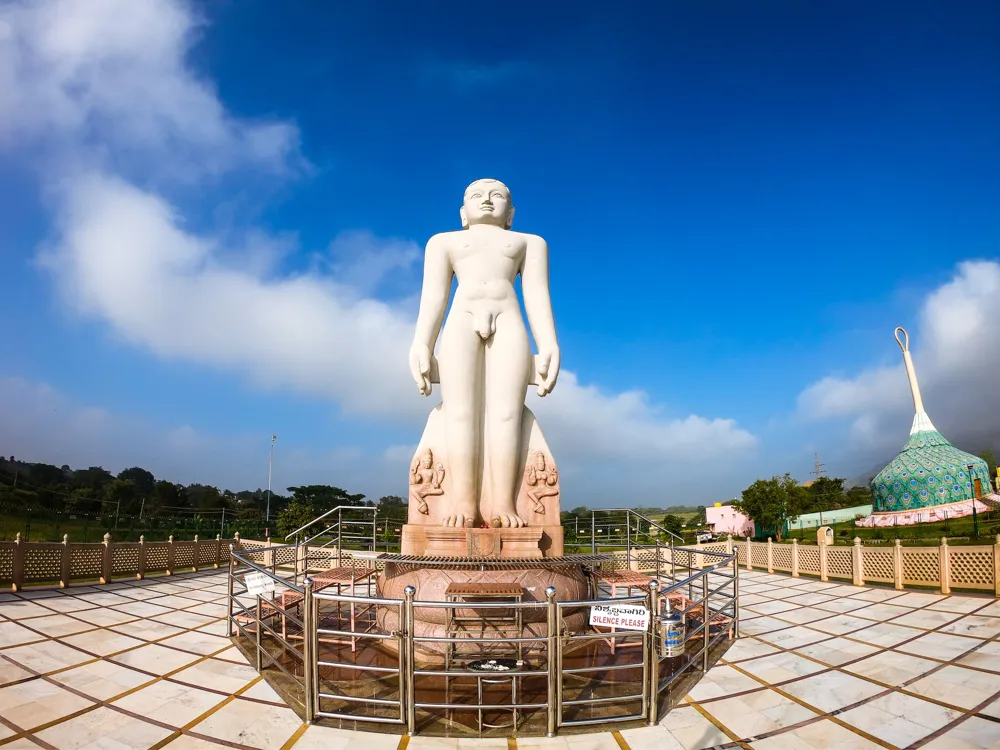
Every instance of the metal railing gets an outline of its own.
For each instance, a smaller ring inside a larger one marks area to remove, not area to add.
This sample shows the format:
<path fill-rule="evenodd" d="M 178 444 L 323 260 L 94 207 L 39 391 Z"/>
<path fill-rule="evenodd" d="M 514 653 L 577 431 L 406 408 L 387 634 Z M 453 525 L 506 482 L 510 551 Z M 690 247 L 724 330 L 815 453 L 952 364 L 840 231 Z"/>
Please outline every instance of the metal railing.
<path fill-rule="evenodd" d="M 545 618 L 533 617 L 535 628 L 512 637 L 418 634 L 414 610 L 431 611 L 456 606 L 455 602 L 416 601 L 413 586 L 406 587 L 403 600 L 317 590 L 308 574 L 299 585 L 298 565 L 290 580 L 276 562 L 292 545 L 232 551 L 229 573 L 229 635 L 237 635 L 259 670 L 273 676 L 301 705 L 307 722 L 323 718 L 398 725 L 412 736 L 420 727 L 462 712 L 476 712 L 480 734 L 484 725 L 484 713 L 509 712 L 520 736 L 531 733 L 530 727 L 517 725 L 519 720 L 536 722 L 538 732 L 554 736 L 560 728 L 614 722 L 657 723 L 668 689 L 684 677 L 708 670 L 714 646 L 739 634 L 737 549 L 725 552 L 676 546 L 672 544 L 630 545 L 616 563 L 634 573 L 650 574 L 641 594 L 606 598 L 603 583 L 585 600 L 557 601 L 555 588 L 546 589 L 544 601 L 477 602 L 462 606 L 487 613 L 494 610 L 545 611 Z M 510 681 L 510 700 L 484 700 L 483 681 L 497 677 L 445 659 L 444 665 L 418 665 L 417 652 L 466 647 L 475 644 L 499 645 L 534 654 L 534 662 L 501 677 Z M 567 628 L 567 618 L 595 607 L 641 605 L 651 614 L 646 629 L 599 631 L 587 626 Z M 345 648 L 324 653 L 320 646 L 333 641 L 357 643 L 382 644 L 381 661 L 350 659 Z M 664 650 L 666 622 L 673 616 L 687 623 L 682 657 Z M 464 679 L 477 681 L 472 701 L 450 698 L 450 685 Z M 364 625 L 344 625 L 360 607 L 375 610 Z M 616 644 L 614 659 L 596 660 L 601 640 Z M 448 688 L 442 697 L 422 684 L 427 679 L 442 681 Z M 544 691 L 526 699 L 523 685 L 543 682 Z M 247 593 L 247 574 L 254 574 L 255 594 Z M 602 678 L 608 675 L 610 687 L 602 694 Z M 657 525 L 632 513 L 655 530 Z"/>
<path fill-rule="evenodd" d="M 337 506 L 315 518 L 285 536 L 285 541 L 294 540 L 296 567 L 295 581 L 297 584 L 300 571 L 305 573 L 309 571 L 310 550 L 320 550 L 335 546 L 339 568 L 341 562 L 345 543 L 351 547 L 362 546 L 366 549 L 374 552 L 377 544 L 376 508 L 372 506 Z M 307 536 L 306 532 L 335 515 L 337 519 L 317 533 Z M 367 516 L 370 513 L 371 518 L 350 518 L 351 515 Z M 313 545 L 312 542 L 325 538 L 324 542 Z"/>

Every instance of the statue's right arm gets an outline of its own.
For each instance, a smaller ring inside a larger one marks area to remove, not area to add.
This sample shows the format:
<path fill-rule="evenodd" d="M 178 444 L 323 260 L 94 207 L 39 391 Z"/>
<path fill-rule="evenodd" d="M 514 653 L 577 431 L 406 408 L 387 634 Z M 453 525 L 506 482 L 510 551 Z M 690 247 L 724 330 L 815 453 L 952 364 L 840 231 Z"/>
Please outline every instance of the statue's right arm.
<path fill-rule="evenodd" d="M 423 280 L 414 343 L 421 343 L 433 349 L 446 310 L 454 273 L 443 236 L 439 234 L 434 236 L 428 241 L 425 251 Z"/>
<path fill-rule="evenodd" d="M 416 328 L 410 354 L 411 372 L 423 395 L 429 395 L 431 389 L 430 382 L 430 360 L 447 306 L 454 273 L 443 235 L 434 235 L 428 242 L 425 251 L 423 280 Z"/>

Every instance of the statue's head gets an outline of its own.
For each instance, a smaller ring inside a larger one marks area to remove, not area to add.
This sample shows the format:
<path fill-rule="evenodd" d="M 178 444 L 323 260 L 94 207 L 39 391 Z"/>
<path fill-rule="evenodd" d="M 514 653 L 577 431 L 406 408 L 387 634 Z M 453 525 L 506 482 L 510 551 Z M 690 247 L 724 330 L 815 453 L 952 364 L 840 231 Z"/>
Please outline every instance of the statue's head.
<path fill-rule="evenodd" d="M 422 468 L 426 469 L 430 469 L 433 464 L 433 455 L 431 451 L 427 450 L 421 457 L 421 464 Z"/>
<path fill-rule="evenodd" d="M 512 226 L 514 210 L 509 189 L 501 181 L 490 179 L 480 179 L 475 181 L 466 189 L 460 213 L 463 229 L 475 224 L 489 224 L 508 229 Z"/>
<path fill-rule="evenodd" d="M 544 454 L 541 452 L 536 452 L 535 457 L 536 467 L 540 470 L 546 469 L 545 468 L 546 463 Z"/>

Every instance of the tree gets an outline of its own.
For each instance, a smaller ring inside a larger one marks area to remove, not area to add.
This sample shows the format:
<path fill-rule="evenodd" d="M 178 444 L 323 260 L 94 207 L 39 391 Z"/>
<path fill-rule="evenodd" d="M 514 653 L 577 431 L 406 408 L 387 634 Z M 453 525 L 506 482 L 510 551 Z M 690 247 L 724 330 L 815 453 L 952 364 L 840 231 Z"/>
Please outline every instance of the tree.
<path fill-rule="evenodd" d="M 153 474 L 147 470 L 137 467 L 133 467 L 121 471 L 118 475 L 118 479 L 128 480 L 132 482 L 138 494 L 143 497 L 146 497 L 152 493 L 155 482 L 155 478 Z"/>
<path fill-rule="evenodd" d="M 742 492 L 741 499 L 732 504 L 735 508 L 754 521 L 758 534 L 769 531 L 773 533 L 779 542 L 789 517 L 794 517 L 790 505 L 797 483 L 789 474 L 765 480 L 761 479 L 757 480 Z"/>
<path fill-rule="evenodd" d="M 845 507 L 847 502 L 844 488 L 845 478 L 833 478 L 820 476 L 809 487 L 804 488 L 806 494 L 804 506 L 796 509 L 799 514 L 839 509 Z"/>
<path fill-rule="evenodd" d="M 663 519 L 662 526 L 668 531 L 680 537 L 683 527 L 683 522 L 681 518 L 673 514 L 667 514 Z"/>
<path fill-rule="evenodd" d="M 365 494 L 350 494 L 341 488 L 327 485 L 309 485 L 287 488 L 292 492 L 293 502 L 309 505 L 318 511 L 317 515 L 322 512 L 340 506 L 349 506 L 360 507 L 364 506 Z"/>
<path fill-rule="evenodd" d="M 705 525 L 707 522 L 707 508 L 701 506 L 697 511 L 694 517 L 691 521 L 691 524 L 696 527 Z"/>
<path fill-rule="evenodd" d="M 405 500 L 398 496 L 391 495 L 380 498 L 376 507 L 376 513 L 380 516 L 405 516 L 407 511 L 407 504 Z"/>
<path fill-rule="evenodd" d="M 279 512 L 277 519 L 278 532 L 281 537 L 284 537 L 307 524 L 316 517 L 316 513 L 313 507 L 310 503 L 293 499 L 284 509 Z"/>
<path fill-rule="evenodd" d="M 997 466 L 997 461 L 995 453 L 992 449 L 987 448 L 980 452 L 979 457 L 987 463 L 991 479 L 996 476 Z"/>
<path fill-rule="evenodd" d="M 127 515 L 138 511 L 137 494 L 134 486 L 130 480 L 117 478 L 105 485 L 103 491 L 104 511 L 106 515 L 122 513 Z"/>

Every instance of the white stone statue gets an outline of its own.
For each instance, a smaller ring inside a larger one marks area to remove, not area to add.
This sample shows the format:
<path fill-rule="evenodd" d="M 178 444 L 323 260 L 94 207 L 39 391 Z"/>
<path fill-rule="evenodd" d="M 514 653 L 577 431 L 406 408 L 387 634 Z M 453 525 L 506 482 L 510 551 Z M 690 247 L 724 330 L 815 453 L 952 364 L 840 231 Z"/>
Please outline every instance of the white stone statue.
<path fill-rule="evenodd" d="M 528 513 L 516 506 L 526 490 L 522 484 L 527 452 L 551 455 L 529 410 L 524 405 L 528 383 L 536 384 L 541 397 L 554 388 L 561 364 L 549 291 L 547 243 L 539 236 L 510 231 L 514 212 L 509 189 L 499 181 L 484 178 L 468 186 L 460 212 L 463 229 L 434 235 L 426 245 L 422 291 L 414 339 L 409 354 L 409 368 L 421 394 L 430 396 L 433 382 L 440 382 L 442 404 L 432 413 L 417 453 L 418 457 L 429 450 L 446 465 L 444 488 L 429 516 L 411 516 L 411 521 L 469 528 L 484 522 L 495 527 L 524 527 Z M 520 273 L 525 310 L 539 353 L 533 359 L 514 284 Z M 453 276 L 459 283 L 443 330 L 437 359 L 433 354 L 449 301 Z"/>

